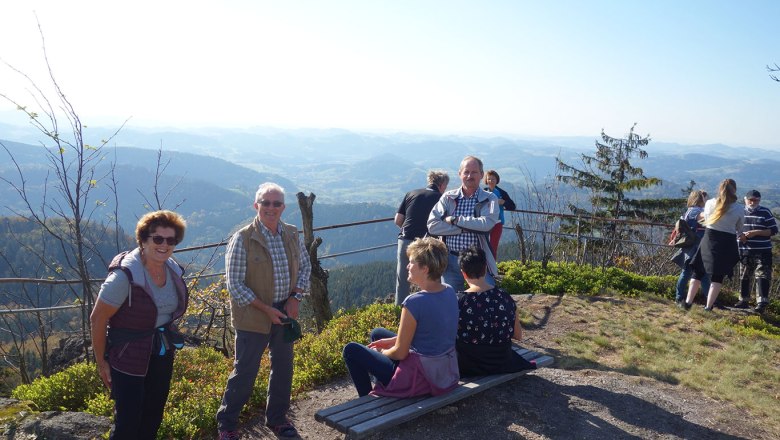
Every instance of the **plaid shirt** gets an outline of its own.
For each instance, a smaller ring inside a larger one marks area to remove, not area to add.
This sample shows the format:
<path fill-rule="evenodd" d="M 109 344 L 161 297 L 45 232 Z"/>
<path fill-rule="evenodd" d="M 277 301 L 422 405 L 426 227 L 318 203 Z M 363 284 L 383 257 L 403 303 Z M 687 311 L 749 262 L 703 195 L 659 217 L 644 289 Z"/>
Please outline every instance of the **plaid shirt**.
<path fill-rule="evenodd" d="M 463 230 L 461 234 L 448 236 L 444 237 L 446 246 L 450 252 L 458 252 L 471 246 L 479 246 L 479 240 L 476 233 Z M 473 216 L 478 199 L 476 191 L 471 197 L 465 197 L 462 190 L 462 188 L 456 201 L 456 210 L 450 215 L 455 217 L 462 216 Z"/>
<path fill-rule="evenodd" d="M 226 285 L 229 293 L 239 306 L 245 306 L 252 302 L 256 297 L 253 291 L 245 285 L 246 272 L 247 264 L 245 247 L 238 232 L 231 237 L 226 250 Z M 280 222 L 277 228 L 277 234 L 274 234 L 260 222 L 260 229 L 265 238 L 272 258 L 274 281 L 274 302 L 282 302 L 289 298 L 291 290 L 287 258 L 282 239 L 283 228 Z M 299 271 L 296 287 L 304 291 L 308 290 L 311 266 L 302 238 L 298 236 L 300 251 Z"/>

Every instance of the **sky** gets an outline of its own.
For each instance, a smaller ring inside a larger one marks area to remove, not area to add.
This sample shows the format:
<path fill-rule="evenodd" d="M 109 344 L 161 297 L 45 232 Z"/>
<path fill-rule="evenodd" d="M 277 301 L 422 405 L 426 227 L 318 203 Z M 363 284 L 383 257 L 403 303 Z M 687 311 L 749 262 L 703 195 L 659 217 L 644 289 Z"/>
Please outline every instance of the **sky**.
<path fill-rule="evenodd" d="M 186 1 L 28 0 L 0 2 L 0 58 L 28 76 L 50 94 L 36 15 L 41 26 L 52 72 L 84 124 L 116 126 L 128 119 L 128 127 L 218 127 L 341 128 L 358 131 L 534 136 L 598 136 L 602 129 L 619 138 L 637 122 L 637 132 L 658 141 L 698 144 L 714 143 L 780 149 L 780 128 L 776 110 L 780 101 L 780 84 L 771 80 L 765 66 L 780 62 L 780 2 L 773 0 L 656 0 L 568 0 L 532 1 L 388 0 L 268 1 L 256 0 Z M 22 76 L 0 63 L 0 92 L 25 105 L 35 105 Z M 0 101 L 0 123 L 25 123 L 16 107 Z"/>

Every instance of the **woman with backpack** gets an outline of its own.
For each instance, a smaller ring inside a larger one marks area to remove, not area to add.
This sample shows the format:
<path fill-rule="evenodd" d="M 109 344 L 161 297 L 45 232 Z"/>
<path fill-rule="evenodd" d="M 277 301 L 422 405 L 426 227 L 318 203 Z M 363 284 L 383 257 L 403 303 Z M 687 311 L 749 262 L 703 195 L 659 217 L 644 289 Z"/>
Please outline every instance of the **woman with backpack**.
<path fill-rule="evenodd" d="M 699 223 L 698 218 L 703 211 L 707 197 L 707 193 L 702 190 L 694 190 L 689 195 L 687 202 L 687 211 L 679 218 L 684 221 L 694 233 L 696 238 L 694 243 L 690 246 L 680 249 L 673 259 L 682 269 L 676 284 L 676 289 L 675 300 L 678 307 L 682 308 L 685 302 L 688 290 L 688 285 L 693 273 L 693 269 L 691 263 L 705 232 L 705 227 Z M 709 290 L 710 282 L 709 276 L 705 273 L 701 280 L 700 279 L 702 291 L 706 292 Z M 670 243 L 672 245 L 676 238 L 674 234 Z"/>

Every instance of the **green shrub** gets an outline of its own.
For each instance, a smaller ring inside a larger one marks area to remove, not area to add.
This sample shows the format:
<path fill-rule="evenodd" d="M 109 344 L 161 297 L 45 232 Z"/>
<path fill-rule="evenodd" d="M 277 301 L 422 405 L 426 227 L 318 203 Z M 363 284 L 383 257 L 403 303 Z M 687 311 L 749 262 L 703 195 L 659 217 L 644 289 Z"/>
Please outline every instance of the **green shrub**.
<path fill-rule="evenodd" d="M 368 343 L 369 334 L 372 329 L 378 327 L 383 327 L 393 330 L 397 329 L 400 309 L 394 305 L 374 304 L 355 312 L 344 313 L 331 320 L 320 335 L 306 334 L 296 346 L 295 351 L 295 373 L 293 379 L 293 389 L 294 393 L 310 389 L 317 385 L 329 382 L 332 378 L 345 375 L 347 371 L 341 355 L 344 345 L 352 341 L 363 343 Z"/>
<path fill-rule="evenodd" d="M 184 348 L 177 352 L 170 391 L 158 437 L 165 439 L 211 438 L 216 431 L 216 415 L 228 376 L 232 369 L 232 361 L 210 347 Z M 307 334 L 295 345 L 293 397 L 344 374 L 346 370 L 341 354 L 343 346 L 350 341 L 367 343 L 370 330 L 376 327 L 397 328 L 400 309 L 393 305 L 374 304 L 360 310 L 341 313 L 329 323 L 320 335 Z M 13 398 L 32 401 L 39 410 L 61 410 L 84 411 L 97 415 L 112 416 L 113 404 L 99 379 L 94 364 L 78 364 L 50 377 L 37 379 L 33 384 L 17 387 L 13 392 Z M 248 404 L 243 415 L 254 414 L 265 405 L 270 364 L 266 353 L 261 362 L 261 367 Z"/>
<path fill-rule="evenodd" d="M 110 397 L 108 392 L 104 392 L 98 394 L 87 400 L 85 412 L 98 416 L 113 417 L 114 402 Z"/>
<path fill-rule="evenodd" d="M 535 261 L 524 264 L 518 261 L 506 261 L 499 263 L 499 268 L 505 275 L 500 284 L 509 294 L 543 293 L 548 294 L 573 294 L 596 295 L 608 292 L 615 292 L 625 295 L 634 296 L 645 293 L 649 293 L 671 298 L 673 294 L 676 276 L 642 276 L 614 267 L 604 269 L 586 265 L 580 265 L 572 263 L 548 263 L 547 268 L 543 269 L 541 263 Z"/>
<path fill-rule="evenodd" d="M 232 369 L 232 361 L 210 347 L 201 347 L 197 348 L 186 348 L 177 352 L 174 364 L 173 378 L 167 403 L 164 412 L 162 424 L 158 432 L 158 438 L 194 438 L 198 432 L 205 433 L 212 433 L 216 431 L 216 414 L 228 376 Z"/>
<path fill-rule="evenodd" d="M 31 401 L 39 411 L 86 411 L 88 400 L 105 391 L 94 364 L 80 363 L 48 377 L 40 377 L 34 380 L 31 384 L 21 385 L 14 389 L 11 395 L 15 399 Z"/>

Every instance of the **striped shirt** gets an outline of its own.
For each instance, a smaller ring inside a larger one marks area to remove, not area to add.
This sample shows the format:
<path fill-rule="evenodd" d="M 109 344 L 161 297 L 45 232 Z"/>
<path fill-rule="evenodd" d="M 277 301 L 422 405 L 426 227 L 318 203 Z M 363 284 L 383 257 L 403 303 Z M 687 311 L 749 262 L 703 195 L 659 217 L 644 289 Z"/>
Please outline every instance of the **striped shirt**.
<path fill-rule="evenodd" d="M 745 218 L 742 230 L 744 232 L 755 230 L 771 230 L 773 235 L 778 233 L 778 227 L 775 219 L 770 210 L 762 206 L 759 206 L 752 210 L 745 206 Z M 754 236 L 743 242 L 739 242 L 740 253 L 745 254 L 757 254 L 771 251 L 772 245 L 770 236 Z"/>
<path fill-rule="evenodd" d="M 476 233 L 464 230 L 460 234 L 443 237 L 449 251 L 457 253 L 472 246 L 479 246 L 479 239 Z M 478 202 L 477 191 L 470 197 L 467 197 L 462 193 L 462 187 L 456 200 L 456 207 L 451 216 L 455 217 L 464 216 L 475 216 L 475 207 Z"/>
<path fill-rule="evenodd" d="M 226 260 L 227 288 L 229 293 L 239 306 L 245 306 L 252 302 L 256 297 L 253 291 L 245 285 L 247 264 L 245 247 L 238 231 L 231 237 L 226 250 Z M 291 290 L 287 258 L 282 239 L 283 229 L 280 222 L 277 228 L 278 233 L 274 234 L 260 222 L 260 229 L 266 240 L 271 256 L 273 266 L 274 286 L 274 303 L 285 301 L 289 298 Z M 302 238 L 299 235 L 298 240 L 300 249 L 299 270 L 296 287 L 304 291 L 308 290 L 311 266 Z"/>

